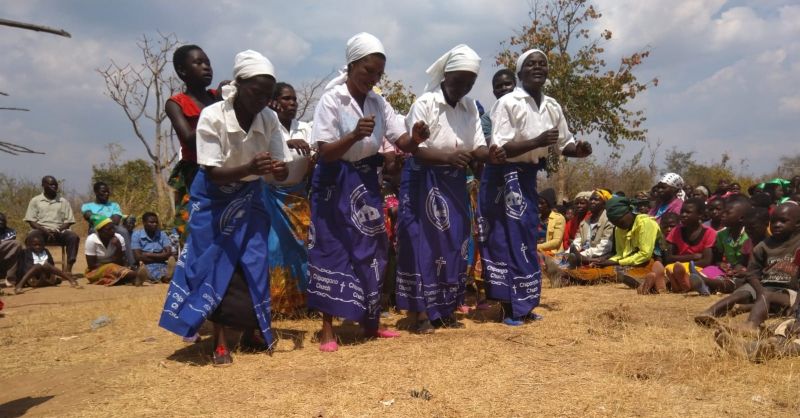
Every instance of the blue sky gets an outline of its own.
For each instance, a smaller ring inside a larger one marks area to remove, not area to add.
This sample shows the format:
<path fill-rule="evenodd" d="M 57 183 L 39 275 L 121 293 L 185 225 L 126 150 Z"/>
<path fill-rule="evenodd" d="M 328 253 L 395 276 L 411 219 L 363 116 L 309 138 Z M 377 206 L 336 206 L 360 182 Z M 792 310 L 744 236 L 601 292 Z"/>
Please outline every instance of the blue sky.
<path fill-rule="evenodd" d="M 388 53 L 387 74 L 393 79 L 401 79 L 418 93 L 426 82 L 425 68 L 450 47 L 466 42 L 484 58 L 480 77 L 471 95 L 488 107 L 493 101 L 489 83 L 499 45 L 526 22 L 531 1 L 377 1 L 369 2 L 296 0 L 292 2 L 201 1 L 137 2 L 23 0 L 4 2 L 2 17 L 63 28 L 74 36 L 70 39 L 0 26 L 0 90 L 11 96 L 0 96 L 0 106 L 30 107 L 30 112 L 0 111 L 0 138 L 48 152 L 45 156 L 0 156 L 0 173 L 37 180 L 46 172 L 67 180 L 69 188 L 88 191 L 92 165 L 107 161 L 106 143 L 117 142 L 125 147 L 125 159 L 145 156 L 122 111 L 104 94 L 104 82 L 94 69 L 106 66 L 111 58 L 120 63 L 139 62 L 136 40 L 142 35 L 174 32 L 180 40 L 201 45 L 210 56 L 215 72 L 215 83 L 229 77 L 235 53 L 246 48 L 261 51 L 274 62 L 280 79 L 297 85 L 324 76 L 343 64 L 345 40 L 358 31 L 369 31 L 383 40 Z M 648 46 L 653 52 L 637 72 L 642 80 L 658 77 L 661 83 L 636 99 L 631 107 L 646 110 L 650 141 L 661 141 L 661 152 L 672 147 L 696 151 L 702 161 L 718 160 L 721 151 L 728 152 L 736 164 L 745 160 L 744 170 L 757 175 L 775 170 L 779 156 L 800 153 L 796 135 L 800 113 L 800 3 L 787 0 L 675 0 L 671 1 L 599 0 L 594 3 L 604 15 L 595 29 L 609 29 L 615 35 L 606 46 L 608 63 L 616 64 L 620 56 Z M 638 151 L 642 144 L 629 144 L 626 153 Z M 601 154 L 609 152 L 603 144 L 594 148 Z"/>

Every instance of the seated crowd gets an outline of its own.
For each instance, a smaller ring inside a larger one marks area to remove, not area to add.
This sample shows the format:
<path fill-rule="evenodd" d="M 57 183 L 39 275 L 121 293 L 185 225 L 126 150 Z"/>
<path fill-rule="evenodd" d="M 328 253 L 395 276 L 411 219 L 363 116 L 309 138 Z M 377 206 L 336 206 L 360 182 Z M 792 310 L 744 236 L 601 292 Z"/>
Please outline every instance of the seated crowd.
<path fill-rule="evenodd" d="M 168 282 L 171 276 L 170 260 L 175 254 L 172 239 L 160 229 L 159 217 L 153 211 L 142 214 L 143 227 L 135 231 L 135 217 L 123 215 L 119 204 L 109 200 L 111 193 L 109 186 L 102 181 L 94 184 L 95 200 L 81 205 L 81 211 L 86 222 L 88 235 L 84 246 L 87 268 L 83 275 L 89 283 L 109 286 L 128 283 L 138 285 L 163 282 Z M 59 285 L 64 279 L 74 287 L 80 288 L 73 273 L 79 247 L 80 236 L 71 229 L 75 221 L 71 205 L 65 198 L 58 195 L 59 185 L 54 176 L 45 176 L 42 180 L 43 193 L 32 198 L 28 206 L 24 220 L 32 228 L 24 238 L 24 246 L 20 244 L 16 231 L 8 226 L 6 215 L 0 212 L 0 275 L 3 287 L 13 288 L 15 293 L 21 293 L 25 287 L 38 287 Z M 65 261 L 63 269 L 56 266 L 52 255 L 46 246 L 64 247 Z"/>

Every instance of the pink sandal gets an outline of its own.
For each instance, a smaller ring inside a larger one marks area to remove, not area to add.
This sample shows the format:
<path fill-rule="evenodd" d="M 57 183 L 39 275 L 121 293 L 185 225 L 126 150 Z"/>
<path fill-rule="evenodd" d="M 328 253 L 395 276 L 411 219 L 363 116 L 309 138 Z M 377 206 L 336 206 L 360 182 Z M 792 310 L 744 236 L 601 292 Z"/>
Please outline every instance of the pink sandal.
<path fill-rule="evenodd" d="M 330 342 L 320 344 L 319 349 L 322 352 L 334 352 L 338 351 L 338 343 L 334 340 L 332 341 L 328 341 Z"/>
<path fill-rule="evenodd" d="M 365 336 L 369 338 L 396 338 L 402 336 L 399 332 L 387 329 L 377 329 L 379 330 L 365 332 Z"/>

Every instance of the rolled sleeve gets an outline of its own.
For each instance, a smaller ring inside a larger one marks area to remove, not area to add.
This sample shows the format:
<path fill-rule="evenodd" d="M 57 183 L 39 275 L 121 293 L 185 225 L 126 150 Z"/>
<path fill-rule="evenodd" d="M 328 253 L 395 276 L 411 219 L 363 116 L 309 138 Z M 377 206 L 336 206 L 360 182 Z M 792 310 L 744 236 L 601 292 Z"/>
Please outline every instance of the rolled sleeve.
<path fill-rule="evenodd" d="M 499 146 L 502 146 L 509 142 L 513 141 L 516 135 L 516 130 L 513 124 L 510 110 L 507 104 L 502 101 L 498 101 L 493 108 L 491 113 L 492 127 L 492 141 Z"/>
<path fill-rule="evenodd" d="M 322 96 L 315 109 L 314 116 L 314 121 L 311 134 L 311 143 L 324 142 L 328 143 L 337 141 L 342 136 L 338 128 L 339 124 L 337 107 L 335 101 L 336 100 L 332 92 L 328 92 Z"/>

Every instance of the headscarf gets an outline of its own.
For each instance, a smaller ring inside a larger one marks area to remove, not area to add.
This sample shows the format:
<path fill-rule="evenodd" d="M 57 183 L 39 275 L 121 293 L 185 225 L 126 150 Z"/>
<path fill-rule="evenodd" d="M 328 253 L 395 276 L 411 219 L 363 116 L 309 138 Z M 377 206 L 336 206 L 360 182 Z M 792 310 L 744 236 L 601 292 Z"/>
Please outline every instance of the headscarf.
<path fill-rule="evenodd" d="M 111 219 L 105 216 L 97 214 L 90 216 L 91 221 L 94 226 L 95 231 L 98 231 L 105 226 L 111 223 Z"/>
<path fill-rule="evenodd" d="M 615 196 L 606 202 L 606 213 L 609 220 L 616 220 L 620 219 L 628 213 L 633 212 L 632 202 L 628 198 L 624 197 Z"/>
<path fill-rule="evenodd" d="M 666 173 L 660 178 L 659 183 L 663 183 L 670 186 L 680 190 L 684 187 L 684 181 L 681 176 L 675 173 Z"/>
<path fill-rule="evenodd" d="M 582 191 L 577 193 L 573 200 L 584 199 L 584 200 L 588 200 L 591 198 L 592 192 L 590 191 Z"/>
<path fill-rule="evenodd" d="M 385 50 L 383 45 L 379 39 L 373 35 L 365 32 L 362 32 L 355 35 L 348 40 L 346 46 L 346 65 L 340 70 L 340 74 L 334 78 L 324 87 L 326 91 L 338 85 L 346 83 L 347 78 L 347 65 L 367 56 L 375 53 L 379 53 L 386 56 Z"/>
<path fill-rule="evenodd" d="M 534 48 L 526 51 L 517 58 L 516 65 L 516 71 L 518 74 L 521 68 L 527 58 L 534 53 L 538 52 L 545 56 L 546 63 L 547 61 L 547 54 L 543 51 L 539 49 Z"/>
<path fill-rule="evenodd" d="M 707 199 L 709 196 L 709 190 L 704 186 L 700 185 L 700 186 L 695 187 L 695 190 L 700 191 Z"/>
<path fill-rule="evenodd" d="M 430 78 L 424 90 L 426 92 L 432 91 L 439 87 L 443 80 L 446 72 L 457 71 L 468 71 L 478 75 L 481 59 L 475 51 L 468 46 L 463 44 L 459 44 L 447 52 L 434 62 L 426 71 Z"/>
<path fill-rule="evenodd" d="M 593 193 L 595 193 L 605 202 L 609 201 L 612 197 L 612 195 L 608 190 L 599 188 L 598 189 L 594 189 Z"/>
<path fill-rule="evenodd" d="M 233 74 L 233 81 L 222 88 L 222 96 L 224 100 L 234 97 L 238 88 L 237 80 L 242 79 L 247 79 L 261 75 L 268 75 L 276 78 L 274 67 L 272 63 L 263 55 L 253 50 L 246 50 L 236 54 L 234 61 Z"/>

